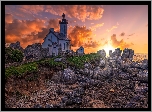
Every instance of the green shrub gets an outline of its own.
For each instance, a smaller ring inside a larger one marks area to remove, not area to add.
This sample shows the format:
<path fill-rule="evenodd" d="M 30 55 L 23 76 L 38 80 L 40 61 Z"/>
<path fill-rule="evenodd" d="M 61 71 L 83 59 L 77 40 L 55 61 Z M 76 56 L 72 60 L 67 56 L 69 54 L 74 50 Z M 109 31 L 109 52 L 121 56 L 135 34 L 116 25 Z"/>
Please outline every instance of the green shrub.
<path fill-rule="evenodd" d="M 22 51 L 15 49 L 13 49 L 9 47 L 7 48 L 5 48 L 5 61 L 6 63 L 13 62 L 21 62 L 22 61 L 24 56 L 22 52 Z"/>
<path fill-rule="evenodd" d="M 67 60 L 68 60 L 69 65 L 74 66 L 77 68 L 83 68 L 84 66 L 83 65 L 87 62 L 93 62 L 100 59 L 101 57 L 99 54 L 95 53 L 90 53 L 92 54 L 87 54 L 80 56 L 69 57 Z"/>
<path fill-rule="evenodd" d="M 35 63 L 29 63 L 31 64 L 26 64 L 16 67 L 10 67 L 5 69 L 5 75 L 6 77 L 10 77 L 11 75 L 20 76 L 21 76 L 28 73 L 36 72 L 38 69 L 38 65 Z"/>

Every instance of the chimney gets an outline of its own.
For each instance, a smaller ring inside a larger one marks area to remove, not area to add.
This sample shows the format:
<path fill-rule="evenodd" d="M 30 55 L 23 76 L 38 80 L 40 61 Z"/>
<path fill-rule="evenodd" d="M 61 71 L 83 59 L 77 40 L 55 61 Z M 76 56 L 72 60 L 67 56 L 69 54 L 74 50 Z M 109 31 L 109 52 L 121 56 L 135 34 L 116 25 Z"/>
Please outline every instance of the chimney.
<path fill-rule="evenodd" d="M 50 31 L 54 32 L 54 28 L 50 28 Z"/>

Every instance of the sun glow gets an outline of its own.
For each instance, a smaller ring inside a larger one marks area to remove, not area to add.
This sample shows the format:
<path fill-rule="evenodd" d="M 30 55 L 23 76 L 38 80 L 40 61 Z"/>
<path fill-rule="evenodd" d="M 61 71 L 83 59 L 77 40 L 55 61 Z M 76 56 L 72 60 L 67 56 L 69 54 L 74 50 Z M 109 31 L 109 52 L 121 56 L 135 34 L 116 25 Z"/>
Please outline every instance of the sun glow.
<path fill-rule="evenodd" d="M 104 49 L 106 53 L 106 56 L 109 56 L 109 50 L 112 50 L 112 53 L 115 49 L 112 45 L 108 44 L 107 44 L 101 48 Z"/>

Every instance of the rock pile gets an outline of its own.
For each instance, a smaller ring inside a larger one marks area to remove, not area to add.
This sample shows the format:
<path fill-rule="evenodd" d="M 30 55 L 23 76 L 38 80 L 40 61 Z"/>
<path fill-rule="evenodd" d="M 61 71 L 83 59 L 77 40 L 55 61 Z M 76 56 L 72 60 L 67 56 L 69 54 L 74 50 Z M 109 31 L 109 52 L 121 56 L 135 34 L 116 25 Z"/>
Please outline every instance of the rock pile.
<path fill-rule="evenodd" d="M 68 69 L 64 69 L 63 74 L 61 80 L 63 82 L 66 84 L 71 84 L 75 83 L 77 79 L 75 74 L 71 69 L 67 68 Z"/>
<path fill-rule="evenodd" d="M 24 55 L 26 58 L 27 59 L 33 58 L 38 60 L 44 58 L 49 57 L 49 49 L 47 48 L 42 48 L 41 44 L 39 43 L 34 43 L 36 44 L 29 45 L 26 47 L 24 51 Z"/>
<path fill-rule="evenodd" d="M 41 59 L 42 57 L 40 50 L 41 52 L 41 44 L 40 43 L 36 43 L 36 44 L 29 45 L 25 48 L 24 52 L 24 56 L 29 58 L 26 59 L 34 58 Z"/>
<path fill-rule="evenodd" d="M 49 48 L 42 48 L 41 44 L 40 43 L 36 43 L 31 45 L 29 45 L 24 49 L 20 46 L 20 42 L 18 40 L 16 43 L 12 43 L 8 46 L 14 49 L 16 49 L 21 50 L 24 54 L 25 59 L 27 60 L 31 59 L 38 60 L 44 58 L 50 57 L 49 52 Z"/>
<path fill-rule="evenodd" d="M 8 46 L 14 49 L 17 49 L 22 51 L 23 53 L 24 49 L 20 46 L 20 42 L 18 40 L 16 43 L 12 43 Z"/>
<path fill-rule="evenodd" d="M 96 52 L 102 56 L 102 57 L 106 57 L 106 53 L 104 49 L 100 50 Z"/>

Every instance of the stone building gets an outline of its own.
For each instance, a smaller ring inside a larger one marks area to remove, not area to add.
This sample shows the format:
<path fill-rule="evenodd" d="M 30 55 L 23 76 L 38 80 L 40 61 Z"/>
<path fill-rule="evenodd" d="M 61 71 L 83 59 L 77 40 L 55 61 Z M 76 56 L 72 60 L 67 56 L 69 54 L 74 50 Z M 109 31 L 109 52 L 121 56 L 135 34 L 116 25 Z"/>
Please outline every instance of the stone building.
<path fill-rule="evenodd" d="M 71 46 L 70 41 L 67 36 L 67 26 L 68 22 L 65 18 L 65 14 L 63 13 L 62 17 L 63 17 L 62 21 L 59 21 L 60 27 L 60 32 L 56 32 L 55 33 L 54 28 L 50 28 L 49 32 L 44 39 L 44 42 L 42 44 L 42 48 L 49 48 L 49 53 L 50 55 L 54 55 L 55 56 L 59 54 L 59 52 L 65 52 L 69 50 L 71 50 Z"/>

